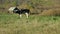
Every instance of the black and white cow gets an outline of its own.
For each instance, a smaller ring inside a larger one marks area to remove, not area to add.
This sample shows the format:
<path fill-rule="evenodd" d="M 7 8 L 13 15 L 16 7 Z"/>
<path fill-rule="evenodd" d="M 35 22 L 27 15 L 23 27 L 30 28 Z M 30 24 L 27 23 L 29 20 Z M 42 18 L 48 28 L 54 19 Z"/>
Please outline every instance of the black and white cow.
<path fill-rule="evenodd" d="M 20 19 L 22 16 L 22 14 L 26 14 L 27 18 L 28 18 L 30 11 L 29 9 L 22 9 L 20 10 L 16 7 L 12 7 L 8 9 L 10 10 L 9 11 L 13 13 L 16 13 L 20 15 Z"/>

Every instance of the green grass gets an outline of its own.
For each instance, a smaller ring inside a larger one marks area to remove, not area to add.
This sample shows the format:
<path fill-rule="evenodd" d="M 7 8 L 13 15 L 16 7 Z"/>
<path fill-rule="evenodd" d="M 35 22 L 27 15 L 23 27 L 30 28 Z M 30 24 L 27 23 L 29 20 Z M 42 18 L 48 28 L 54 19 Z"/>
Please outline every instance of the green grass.
<path fill-rule="evenodd" d="M 24 16 L 22 18 L 18 18 L 20 17 L 16 14 L 0 14 L 0 34 L 60 34 L 60 16 L 40 16 L 34 15 L 30 15 L 28 19 Z"/>

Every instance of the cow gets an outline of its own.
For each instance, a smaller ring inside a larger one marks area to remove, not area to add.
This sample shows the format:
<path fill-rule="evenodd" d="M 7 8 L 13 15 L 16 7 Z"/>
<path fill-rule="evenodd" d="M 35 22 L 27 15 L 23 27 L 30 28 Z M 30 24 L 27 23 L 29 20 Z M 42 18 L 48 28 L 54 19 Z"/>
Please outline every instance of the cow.
<path fill-rule="evenodd" d="M 16 7 L 12 7 L 8 9 L 10 10 L 9 11 L 13 13 L 16 13 L 20 15 L 20 19 L 22 16 L 22 14 L 25 14 L 28 19 L 30 11 L 29 9 L 20 9 L 20 10 Z"/>

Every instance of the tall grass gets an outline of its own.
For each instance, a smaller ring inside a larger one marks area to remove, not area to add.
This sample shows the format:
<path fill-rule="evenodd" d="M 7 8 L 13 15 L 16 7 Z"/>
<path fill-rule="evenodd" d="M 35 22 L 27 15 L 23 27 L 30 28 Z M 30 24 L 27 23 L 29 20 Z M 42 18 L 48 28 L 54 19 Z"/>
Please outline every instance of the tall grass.
<path fill-rule="evenodd" d="M 33 15 L 29 15 L 31 16 L 27 19 L 24 15 L 22 18 L 19 18 L 19 16 L 15 14 L 0 14 L 0 34 L 60 34 L 60 16 L 43 16 Z"/>

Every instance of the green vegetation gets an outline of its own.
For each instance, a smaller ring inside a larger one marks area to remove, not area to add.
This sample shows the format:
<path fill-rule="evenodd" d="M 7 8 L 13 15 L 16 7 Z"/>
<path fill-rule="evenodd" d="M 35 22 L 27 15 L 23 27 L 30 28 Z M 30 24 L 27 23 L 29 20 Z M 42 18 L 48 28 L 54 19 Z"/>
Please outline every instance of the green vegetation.
<path fill-rule="evenodd" d="M 0 14 L 0 34 L 60 34 L 60 16 L 43 16 L 33 15 L 29 15 L 31 16 L 27 19 L 24 15 L 22 18 L 18 18 L 20 17 L 16 14 Z"/>

